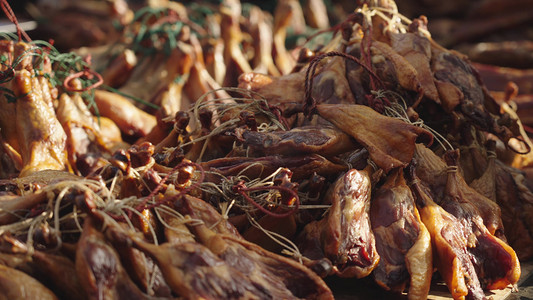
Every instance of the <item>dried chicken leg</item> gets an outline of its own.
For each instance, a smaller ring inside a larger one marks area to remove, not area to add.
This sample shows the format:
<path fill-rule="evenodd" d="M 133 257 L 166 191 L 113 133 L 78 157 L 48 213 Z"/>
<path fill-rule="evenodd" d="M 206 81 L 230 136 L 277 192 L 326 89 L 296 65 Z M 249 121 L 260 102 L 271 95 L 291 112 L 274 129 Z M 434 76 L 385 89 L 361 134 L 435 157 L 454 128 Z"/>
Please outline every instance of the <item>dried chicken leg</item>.
<path fill-rule="evenodd" d="M 115 249 L 105 241 L 104 235 L 95 228 L 95 221 L 90 217 L 85 219 L 83 230 L 77 246 L 76 259 L 75 264 L 77 273 L 83 288 L 87 295 L 88 299 L 146 299 L 149 297 L 142 293 L 139 289 L 131 280 L 120 262 L 119 256 Z"/>
<path fill-rule="evenodd" d="M 353 150 L 357 148 L 355 141 L 349 136 L 335 127 L 315 126 L 305 126 L 301 127 L 297 127 L 288 131 L 261 132 L 255 131 L 244 131 L 242 134 L 244 145 L 260 155 L 271 154 L 292 155 L 306 153 L 315 153 L 320 154 L 326 157 L 330 157 Z"/>
<path fill-rule="evenodd" d="M 422 128 L 404 122 L 400 120 L 384 116 L 378 113 L 369 107 L 362 105 L 347 105 L 319 104 L 317 107 L 318 114 L 351 136 L 364 147 L 369 151 L 370 157 L 378 166 L 387 172 L 393 168 L 398 167 L 405 167 L 412 159 L 415 149 L 415 141 L 420 138 L 425 142 L 431 143 L 432 139 L 432 134 Z"/>
<path fill-rule="evenodd" d="M 380 261 L 373 273 L 376 282 L 385 289 L 401 293 L 409 282 L 409 299 L 426 299 L 429 291 L 433 271 L 431 242 L 429 233 L 421 220 L 410 190 L 406 183 L 401 169 L 396 169 L 388 176 L 386 182 L 373 194 L 370 212 L 370 217 L 372 225 L 372 230 L 375 236 L 377 252 L 380 256 Z"/>
<path fill-rule="evenodd" d="M 147 113 L 139 109 L 123 96 L 110 92 L 99 90 L 95 90 L 95 101 L 101 115 L 109 118 L 116 123 L 117 126 L 127 135 L 140 137 L 147 135 L 156 124 L 156 120 L 154 116 Z"/>
<path fill-rule="evenodd" d="M 57 296 L 34 278 L 20 271 L 0 264 L 0 299 L 5 300 L 35 300 L 39 299 L 46 300 L 57 300 Z"/>
<path fill-rule="evenodd" d="M 328 211 L 326 216 L 321 220 L 312 222 L 306 225 L 297 240 L 303 255 L 311 259 L 316 260 L 327 258 L 333 263 L 335 274 L 342 277 L 354 277 L 361 278 L 370 274 L 377 266 L 380 258 L 375 245 L 375 238 L 371 228 L 369 210 L 370 212 L 370 202 L 371 184 L 368 172 L 352 169 L 340 177 L 333 185 L 327 194 L 326 203 L 331 203 L 331 207 Z"/>
<path fill-rule="evenodd" d="M 411 185 L 411 190 L 422 221 L 430 233 L 435 264 L 447 285 L 448 289 L 454 299 L 486 299 L 482 289 L 474 266 L 467 250 L 468 242 L 464 235 L 466 229 L 460 221 L 435 203 L 426 192 L 420 181 L 416 176 L 414 167 L 408 167 L 406 178 Z"/>
<path fill-rule="evenodd" d="M 32 78 L 30 71 L 22 70 L 15 74 L 13 85 L 13 90 L 17 98 L 16 105 L 16 125 L 20 148 L 20 152 L 23 162 L 23 168 L 20 174 L 21 177 L 26 176 L 34 172 L 47 169 L 56 170 L 65 170 L 68 165 L 67 153 L 65 147 L 67 138 L 65 132 L 56 117 L 55 112 L 42 96 L 42 87 L 36 78 Z"/>

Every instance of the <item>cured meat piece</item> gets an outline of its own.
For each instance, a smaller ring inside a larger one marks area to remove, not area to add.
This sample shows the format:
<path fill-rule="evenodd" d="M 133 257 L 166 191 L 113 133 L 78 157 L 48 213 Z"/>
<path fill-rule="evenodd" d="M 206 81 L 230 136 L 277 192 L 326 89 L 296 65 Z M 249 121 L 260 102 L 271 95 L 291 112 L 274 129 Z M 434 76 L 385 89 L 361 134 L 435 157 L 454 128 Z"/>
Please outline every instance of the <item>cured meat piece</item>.
<path fill-rule="evenodd" d="M 503 241 L 492 234 L 483 223 L 481 216 L 486 215 L 479 212 L 478 208 L 485 207 L 478 202 L 478 205 L 474 204 L 475 199 L 483 199 L 479 197 L 475 198 L 470 195 L 463 194 L 464 180 L 460 178 L 455 169 L 451 168 L 448 173 L 448 178 L 444 197 L 438 203 L 444 209 L 456 217 L 464 226 L 463 238 L 467 241 L 467 251 L 472 255 L 471 259 L 476 269 L 476 271 L 483 286 L 489 289 L 502 289 L 506 287 L 510 284 L 516 284 L 520 276 L 520 264 L 514 250 Z M 445 159 L 449 167 L 457 166 L 458 156 L 458 151 L 450 151 L 445 154 Z M 493 234 L 503 236 L 503 232 L 497 232 Z M 497 226 L 492 226 L 493 231 Z"/>
<path fill-rule="evenodd" d="M 0 196 L 0 224 L 3 225 L 12 223 L 24 218 L 27 213 L 33 208 L 47 200 L 47 192 L 37 192 L 35 193 L 29 193 L 23 196 L 16 196 L 10 195 Z"/>
<path fill-rule="evenodd" d="M 425 37 L 418 33 L 397 33 L 395 34 L 391 34 L 391 45 L 393 49 L 413 66 L 416 71 L 418 79 L 423 90 L 425 96 L 437 103 L 440 104 L 440 99 L 433 78 L 433 74 L 430 67 L 431 51 L 430 41 Z"/>
<path fill-rule="evenodd" d="M 21 155 L 23 163 L 23 167 L 19 176 L 21 177 L 26 176 L 34 172 L 47 169 L 56 170 L 65 170 L 68 165 L 67 153 L 65 147 L 67 138 L 65 132 L 58 121 L 54 110 L 43 95 L 48 86 L 43 86 L 37 78 L 33 77 L 29 71 L 25 70 L 17 71 L 13 82 L 13 92 L 17 98 L 16 105 L 16 120 L 15 124 L 19 141 Z"/>
<path fill-rule="evenodd" d="M 406 178 L 410 184 L 413 195 L 422 221 L 430 233 L 435 265 L 446 283 L 448 288 L 454 299 L 486 299 L 484 294 L 474 266 L 470 258 L 470 253 L 467 252 L 468 242 L 464 234 L 467 230 L 463 224 L 456 218 L 434 202 L 426 192 L 415 172 L 415 167 L 409 166 L 406 173 Z"/>
<path fill-rule="evenodd" d="M 379 262 L 379 256 L 376 250 L 374 234 L 371 229 L 369 212 L 370 208 L 371 181 L 367 172 L 353 169 L 343 175 L 336 181 L 327 194 L 325 201 L 332 204 L 327 214 L 323 219 L 307 224 L 297 240 L 299 247 L 305 257 L 315 260 L 327 258 L 333 263 L 335 274 L 344 277 L 354 277 L 361 278 L 369 275 Z"/>
<path fill-rule="evenodd" d="M 246 27 L 248 28 L 253 39 L 253 47 L 254 51 L 253 64 L 253 71 L 258 73 L 274 75 L 275 76 L 281 76 L 280 72 L 275 65 L 272 57 L 273 39 L 273 27 L 269 19 L 269 15 L 256 6 L 253 6 L 250 10 L 250 16 L 245 20 L 249 22 Z"/>
<path fill-rule="evenodd" d="M 123 133 L 130 136 L 141 137 L 147 135 L 157 123 L 155 117 L 139 109 L 124 97 L 118 94 L 100 90 L 95 90 L 95 101 L 98 107 L 100 114 L 113 120 Z"/>
<path fill-rule="evenodd" d="M 446 193 L 449 177 L 447 171 L 447 166 L 445 162 L 432 151 L 423 145 L 417 145 L 416 150 L 415 158 L 417 162 L 417 174 L 429 188 L 431 196 L 437 203 L 446 202 L 443 198 Z M 501 209 L 496 203 L 485 197 L 472 188 L 468 186 L 459 174 L 455 173 L 454 184 L 457 184 L 457 192 L 461 195 L 460 197 L 470 205 L 474 205 L 484 224 L 491 234 L 496 236 L 501 239 L 505 240 L 504 231 L 504 227 L 501 218 Z"/>
<path fill-rule="evenodd" d="M 313 81 L 311 96 L 319 103 L 336 104 L 355 104 L 356 102 L 345 75 L 346 71 L 346 63 L 344 62 L 345 58 L 336 56 L 331 58 L 323 67 L 318 74 L 312 79 Z"/>
<path fill-rule="evenodd" d="M 405 167 L 412 159 L 415 149 L 415 142 L 419 139 L 429 144 L 432 142 L 432 135 L 425 129 L 407 123 L 400 120 L 384 116 L 378 113 L 369 107 L 362 105 L 347 105 L 319 104 L 317 107 L 318 114 L 351 136 L 364 147 L 368 150 L 370 157 L 374 163 L 387 172 L 396 167 Z"/>
<path fill-rule="evenodd" d="M 301 7 L 298 1 L 289 0 L 278 3 L 274 12 L 273 46 L 272 56 L 277 67 L 283 75 L 289 74 L 295 65 L 295 60 L 288 51 L 285 46 L 286 40 L 287 30 L 290 26 L 292 21 L 300 16 L 303 18 Z"/>
<path fill-rule="evenodd" d="M 206 170 L 217 172 L 226 177 L 231 176 L 244 175 L 250 178 L 264 178 L 275 172 L 278 168 L 283 167 L 290 169 L 293 173 L 292 179 L 295 181 L 308 178 L 315 172 L 318 174 L 329 178 L 335 176 L 341 172 L 346 170 L 347 166 L 334 163 L 317 154 L 311 154 L 313 155 L 284 157 L 285 156 L 267 156 L 258 158 L 240 157 L 233 157 L 216 159 L 200 164 Z M 218 183 L 222 178 L 215 174 L 207 174 L 207 180 L 213 182 Z"/>
<path fill-rule="evenodd" d="M 5 300 L 27 300 L 32 299 L 55 300 L 59 299 L 51 291 L 35 279 L 32 277 L 20 271 L 0 264 L 0 299 Z"/>
<path fill-rule="evenodd" d="M 528 187 L 523 173 L 519 170 L 506 165 L 497 159 L 495 162 L 496 184 L 496 199 L 502 211 L 502 219 L 505 227 L 511 229 L 506 231 L 507 242 L 515 249 L 522 260 L 526 260 L 533 257 L 533 192 Z"/>
<path fill-rule="evenodd" d="M 95 220 L 91 217 L 85 219 L 82 234 L 78 242 L 75 261 L 76 271 L 88 299 L 147 299 L 148 296 L 142 293 L 139 289 L 131 280 L 120 262 L 119 256 L 115 249 L 105 241 L 104 235 L 95 228 Z"/>
<path fill-rule="evenodd" d="M 429 233 L 421 220 L 410 190 L 406 183 L 401 168 L 392 171 L 383 185 L 377 189 L 372 198 L 370 213 L 372 228 L 376 241 L 376 248 L 380 258 L 379 264 L 373 272 L 374 278 L 379 285 L 388 290 L 402 293 L 409 282 L 409 299 L 426 299 L 429 291 L 433 271 L 431 242 Z"/>
<path fill-rule="evenodd" d="M 102 157 L 109 152 L 102 137 L 100 135 L 100 127 L 83 101 L 80 95 L 75 95 L 71 98 L 68 94 L 63 93 L 60 98 L 57 110 L 57 117 L 67 135 L 67 145 L 69 162 L 76 172 L 83 175 L 87 175 L 99 168 L 107 164 L 109 162 Z"/>
<path fill-rule="evenodd" d="M 345 133 L 335 127 L 315 126 L 304 126 L 302 127 L 297 127 L 288 131 L 261 132 L 255 131 L 244 131 L 241 135 L 245 145 L 251 148 L 256 154 L 261 155 L 298 155 L 310 153 L 314 153 L 329 157 L 353 150 L 358 147 L 354 140 Z"/>

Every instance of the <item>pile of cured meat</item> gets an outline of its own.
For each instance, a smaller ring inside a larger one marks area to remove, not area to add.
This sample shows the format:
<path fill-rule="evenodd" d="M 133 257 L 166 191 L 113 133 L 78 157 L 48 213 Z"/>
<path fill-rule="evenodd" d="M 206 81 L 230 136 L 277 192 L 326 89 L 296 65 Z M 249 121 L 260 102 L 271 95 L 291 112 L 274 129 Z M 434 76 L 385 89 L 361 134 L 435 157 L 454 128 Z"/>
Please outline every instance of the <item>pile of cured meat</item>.
<path fill-rule="evenodd" d="M 513 160 L 526 160 L 531 144 L 512 106 L 512 90 L 497 103 L 466 56 L 443 47 L 432 39 L 424 16 L 411 20 L 401 15 L 393 1 L 364 1 L 338 25 L 330 27 L 322 1 L 308 0 L 304 9 L 298 1 L 280 1 L 273 14 L 237 0 L 225 0 L 219 5 L 159 1 L 140 8 L 122 1 L 96 1 L 92 7 L 71 3 L 51 17 L 68 24 L 61 46 L 83 34 L 96 36 L 90 46 L 64 54 L 45 42 L 2 39 L 0 43 L 0 138 L 0 294 L 10 299 L 243 299 L 329 299 L 334 297 L 324 278 L 372 278 L 378 286 L 393 293 L 406 293 L 409 299 L 427 299 L 432 279 L 444 281 L 454 299 L 486 299 L 485 291 L 515 286 L 520 276 L 520 262 L 533 257 L 533 183 Z M 297 31 L 300 36 L 293 50 L 286 47 Z M 84 33 L 84 23 L 97 24 Z"/>

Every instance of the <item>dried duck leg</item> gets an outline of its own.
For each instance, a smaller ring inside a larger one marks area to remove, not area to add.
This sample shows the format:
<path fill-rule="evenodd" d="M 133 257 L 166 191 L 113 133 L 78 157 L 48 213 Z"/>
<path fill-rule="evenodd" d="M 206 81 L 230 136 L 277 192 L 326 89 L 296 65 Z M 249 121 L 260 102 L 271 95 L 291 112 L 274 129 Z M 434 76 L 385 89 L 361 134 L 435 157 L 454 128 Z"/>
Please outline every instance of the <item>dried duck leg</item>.
<path fill-rule="evenodd" d="M 433 74 L 430 67 L 431 50 L 430 41 L 418 33 L 398 33 L 396 34 L 391 34 L 391 45 L 394 51 L 395 51 L 400 55 L 404 57 L 407 62 L 413 66 L 416 71 L 418 79 L 426 97 L 439 104 L 440 104 L 440 99 L 433 78 Z"/>
<path fill-rule="evenodd" d="M 285 46 L 287 30 L 290 25 L 291 20 L 295 17 L 297 17 L 297 13 L 301 10 L 300 4 L 294 0 L 290 0 L 288 1 L 283 1 L 278 3 L 274 12 L 274 20 L 273 43 L 274 46 L 272 56 L 276 64 L 282 75 L 289 74 L 295 65 L 295 61 L 291 55 L 290 55 Z"/>
<path fill-rule="evenodd" d="M 253 6 L 250 12 L 250 17 L 248 18 L 250 31 L 253 39 L 254 48 L 253 69 L 254 72 L 276 76 L 280 76 L 281 75 L 274 63 L 272 56 L 273 38 L 273 30 L 272 25 L 268 23 L 268 17 L 259 7 Z"/>
<path fill-rule="evenodd" d="M 407 171 L 406 178 L 410 184 L 413 195 L 422 221 L 430 233 L 435 265 L 446 283 L 448 288 L 454 299 L 486 299 L 482 289 L 474 266 L 470 258 L 467 248 L 468 242 L 464 235 L 466 229 L 462 223 L 435 203 L 426 192 L 420 181 L 415 174 L 415 168 L 410 166 Z"/>
<path fill-rule="evenodd" d="M 378 166 L 387 172 L 393 168 L 398 167 L 405 167 L 411 160 L 415 151 L 415 141 L 419 138 L 431 144 L 432 139 L 432 135 L 426 130 L 396 119 L 384 116 L 378 113 L 369 107 L 362 105 L 349 105 L 319 104 L 317 107 L 318 114 L 351 136 L 364 147 L 369 151 L 370 157 Z"/>
<path fill-rule="evenodd" d="M 19 176 L 26 176 L 34 172 L 47 169 L 56 170 L 65 170 L 68 165 L 68 161 L 65 146 L 67 137 L 56 116 L 55 111 L 43 98 L 40 90 L 44 88 L 34 79 L 29 71 L 22 70 L 16 73 L 13 84 L 13 90 L 17 98 L 16 105 L 16 126 L 20 147 L 20 152 L 23 162 L 23 167 Z"/>
<path fill-rule="evenodd" d="M 520 258 L 524 261 L 533 257 L 533 193 L 526 183 L 524 175 L 521 171 L 505 164 L 496 159 L 496 171 L 496 199 L 502 211 L 502 219 L 506 228 L 513 229 L 505 231 L 508 243 L 516 250 Z"/>
<path fill-rule="evenodd" d="M 124 97 L 118 94 L 100 90 L 95 90 L 95 101 L 98 107 L 100 114 L 113 120 L 116 124 L 126 135 L 140 137 L 147 135 L 157 123 L 155 117 L 139 109 Z"/>
<path fill-rule="evenodd" d="M 236 86 L 236 78 L 243 73 L 248 73 L 252 71 L 252 69 L 240 47 L 241 42 L 243 38 L 239 20 L 242 12 L 241 4 L 239 0 L 224 0 L 220 5 L 220 12 L 222 17 L 221 22 L 221 29 L 222 27 L 221 36 L 224 41 L 224 60 L 226 67 L 226 74 L 223 86 Z"/>
<path fill-rule="evenodd" d="M 311 154 L 313 155 L 284 157 L 282 156 L 269 156 L 257 158 L 241 157 L 232 157 L 216 159 L 207 162 L 201 163 L 204 170 L 210 170 L 215 173 L 209 174 L 207 180 L 217 183 L 222 179 L 217 173 L 226 177 L 231 176 L 243 175 L 249 178 L 264 178 L 271 174 L 281 167 L 289 168 L 293 173 L 292 179 L 296 181 L 308 178 L 315 172 L 320 175 L 329 178 L 336 176 L 341 172 L 346 171 L 347 166 L 334 163 L 317 154 Z"/>
<path fill-rule="evenodd" d="M 431 242 L 429 233 L 421 220 L 410 190 L 406 183 L 401 169 L 396 169 L 390 174 L 385 183 L 373 194 L 370 212 L 370 217 L 372 225 L 372 230 L 375 236 L 377 252 L 380 256 L 380 261 L 373 273 L 375 279 L 378 284 L 388 290 L 399 292 L 403 291 L 407 283 L 409 283 L 409 299 L 426 299 L 428 294 L 433 271 Z"/>
<path fill-rule="evenodd" d="M 370 218 L 369 214 L 371 185 L 369 176 L 367 172 L 353 169 L 343 175 L 336 181 L 327 194 L 326 203 L 332 203 L 327 215 L 321 220 L 312 222 L 306 225 L 298 239 L 298 243 L 303 255 L 314 260 L 328 258 L 333 263 L 335 274 L 344 277 L 354 277 L 361 278 L 370 274 L 377 266 L 380 258 L 376 250 L 374 234 L 371 229 Z"/>
<path fill-rule="evenodd" d="M 259 155 L 270 154 L 292 155 L 306 153 L 318 153 L 327 157 L 331 157 L 357 148 L 356 144 L 351 137 L 335 127 L 315 126 L 305 126 L 301 127 L 297 127 L 288 131 L 261 132 L 257 131 L 244 131 L 242 134 L 244 145 L 249 147 L 253 152 Z"/>
<path fill-rule="evenodd" d="M 63 93 L 60 98 L 59 104 L 57 110 L 57 117 L 65 130 L 67 135 L 67 146 L 69 159 L 70 163 L 74 170 L 80 174 L 86 175 L 99 168 L 107 164 L 109 162 L 102 157 L 110 152 L 109 151 L 100 135 L 101 130 L 97 122 L 93 117 L 80 95 L 74 95 L 72 98 L 65 93 Z"/>
<path fill-rule="evenodd" d="M 81 284 L 89 299 L 146 299 L 149 297 L 142 293 L 139 289 L 131 280 L 120 262 L 119 256 L 115 249 L 105 241 L 104 235 L 95 228 L 95 221 L 90 217 L 85 219 L 83 231 L 78 243 L 77 248 L 75 266 Z"/>
<path fill-rule="evenodd" d="M 478 211 L 478 208 L 486 207 L 480 204 L 476 205 L 474 201 L 481 198 L 475 198 L 470 194 L 466 194 L 463 192 L 466 185 L 455 169 L 449 169 L 445 193 L 442 201 L 436 201 L 440 206 L 448 212 L 456 217 L 464 226 L 464 237 L 467 241 L 467 250 L 472 256 L 472 261 L 475 267 L 482 285 L 489 289 L 502 289 L 506 287 L 510 284 L 516 284 L 520 276 L 520 265 L 517 256 L 513 249 L 500 239 L 494 236 L 485 226 L 480 216 L 485 215 Z M 453 151 L 445 153 L 445 160 L 449 167 L 457 166 L 458 156 L 458 151 Z M 494 234 L 503 236 L 503 232 L 497 232 Z M 497 212 L 490 212 L 494 214 Z"/>
<path fill-rule="evenodd" d="M 0 264 L 0 299 L 4 300 L 28 300 L 33 299 L 54 300 L 58 299 L 55 294 L 35 279 L 32 277 L 20 271 Z"/>
<path fill-rule="evenodd" d="M 202 224 L 190 226 L 195 233 L 199 241 L 207 247 L 216 255 L 223 260 L 226 265 L 233 269 L 244 276 L 250 284 L 259 288 L 263 291 L 259 298 L 269 297 L 274 298 L 330 299 L 333 299 L 331 292 L 321 278 L 301 264 L 291 259 L 277 255 L 245 240 L 228 235 L 217 234 Z"/>
<path fill-rule="evenodd" d="M 447 166 L 444 160 L 437 156 L 433 151 L 422 145 L 417 144 L 415 157 L 417 161 L 417 174 L 429 187 L 431 195 L 436 202 L 440 203 L 445 192 L 448 180 Z M 467 185 L 461 175 L 457 174 L 457 183 L 459 186 L 459 190 L 469 204 L 474 205 L 483 220 L 484 224 L 491 234 L 495 235 L 501 239 L 505 239 L 504 234 L 504 228 L 501 217 L 501 212 L 500 208 L 496 203 L 485 197 L 472 188 Z"/>

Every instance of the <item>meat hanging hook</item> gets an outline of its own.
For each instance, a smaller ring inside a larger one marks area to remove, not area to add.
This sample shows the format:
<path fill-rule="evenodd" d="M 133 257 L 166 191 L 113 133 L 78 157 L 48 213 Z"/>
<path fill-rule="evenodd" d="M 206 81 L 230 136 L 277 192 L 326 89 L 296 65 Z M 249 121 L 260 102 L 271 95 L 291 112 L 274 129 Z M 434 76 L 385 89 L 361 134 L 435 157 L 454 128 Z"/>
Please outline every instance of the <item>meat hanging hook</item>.
<path fill-rule="evenodd" d="M 299 208 L 300 203 L 299 198 L 296 192 L 289 188 L 282 186 L 260 186 L 248 188 L 244 183 L 244 181 L 240 181 L 233 186 L 232 191 L 242 196 L 247 201 L 262 212 L 270 216 L 277 218 L 282 218 L 287 217 L 295 213 Z M 246 192 L 258 191 L 261 190 L 275 190 L 289 192 L 294 199 L 294 208 L 286 212 L 282 213 L 276 213 L 268 210 L 259 204 L 250 197 Z"/>
<path fill-rule="evenodd" d="M 23 37 L 29 42 L 33 41 L 32 40 L 22 28 L 20 25 L 16 16 L 12 9 L 7 0 L 1 0 L 0 3 L 1 7 L 9 21 L 13 23 L 16 27 L 19 41 L 22 41 L 22 37 Z"/>

